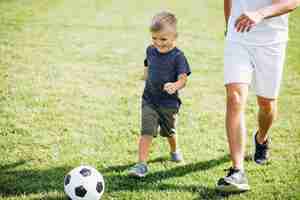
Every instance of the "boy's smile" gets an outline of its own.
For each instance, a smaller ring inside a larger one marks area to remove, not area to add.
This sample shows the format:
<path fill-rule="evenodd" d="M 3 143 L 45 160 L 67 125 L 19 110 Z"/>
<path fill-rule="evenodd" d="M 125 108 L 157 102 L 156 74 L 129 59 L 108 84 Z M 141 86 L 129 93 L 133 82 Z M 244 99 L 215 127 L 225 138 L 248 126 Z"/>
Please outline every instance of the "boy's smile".
<path fill-rule="evenodd" d="M 173 49 L 176 45 L 176 33 L 173 32 L 168 30 L 160 30 L 162 31 L 152 32 L 152 42 L 154 46 L 159 52 L 164 53 L 165 53 Z"/>

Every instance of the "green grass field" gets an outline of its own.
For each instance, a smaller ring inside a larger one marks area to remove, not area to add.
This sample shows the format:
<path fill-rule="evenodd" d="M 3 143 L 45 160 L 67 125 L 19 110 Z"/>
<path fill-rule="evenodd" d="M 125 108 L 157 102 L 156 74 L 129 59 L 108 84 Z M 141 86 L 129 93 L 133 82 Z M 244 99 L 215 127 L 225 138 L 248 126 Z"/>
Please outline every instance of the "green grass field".
<path fill-rule="evenodd" d="M 244 194 L 226 195 L 215 192 L 215 183 L 230 165 L 224 127 L 224 118 L 225 104 L 222 69 L 223 57 L 223 32 L 224 26 L 222 1 L 213 0 L 205 1 L 188 0 L 184 1 L 143 1 L 83 0 L 0 0 L 0 200 L 65 199 L 63 188 L 64 175 L 73 168 L 83 164 L 88 164 L 97 168 L 104 176 L 106 183 L 106 189 L 102 199 L 124 199 L 128 200 L 141 199 L 168 199 L 172 200 L 207 199 L 245 199 L 249 200 L 284 199 L 300 199 L 300 47 L 300 9 L 290 15 L 290 39 L 284 76 L 279 105 L 279 118 L 272 128 L 272 162 L 265 166 L 258 166 L 248 159 L 245 164 L 252 190 Z M 181 96 L 184 103 L 180 115 L 180 121 L 178 129 L 180 145 L 186 160 L 185 165 L 177 165 L 168 161 L 168 147 L 166 141 L 160 138 L 154 141 L 149 162 L 151 172 L 146 180 L 138 180 L 126 177 L 127 169 L 137 160 L 137 142 L 140 126 L 140 98 L 144 85 L 141 79 L 145 49 L 149 42 L 148 24 L 153 14 L 163 9 L 167 9 L 176 13 L 179 19 L 179 34 L 178 46 L 183 49 L 189 60 L 193 73 Z M 249 140 L 247 156 L 252 154 L 251 133 L 256 124 L 255 118 L 257 109 L 253 92 L 248 102 L 247 117 Z"/>

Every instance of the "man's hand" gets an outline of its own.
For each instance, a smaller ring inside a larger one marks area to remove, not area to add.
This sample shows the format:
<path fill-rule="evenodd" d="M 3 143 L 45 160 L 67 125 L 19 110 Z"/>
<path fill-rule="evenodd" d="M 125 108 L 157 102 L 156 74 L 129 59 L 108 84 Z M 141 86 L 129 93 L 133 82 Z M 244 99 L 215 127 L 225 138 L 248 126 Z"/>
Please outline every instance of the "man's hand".
<path fill-rule="evenodd" d="M 164 90 L 169 94 L 174 94 L 177 90 L 176 83 L 168 82 L 169 83 L 165 83 L 164 86 Z"/>
<path fill-rule="evenodd" d="M 252 28 L 259 23 L 264 19 L 264 15 L 261 12 L 257 11 L 255 12 L 246 12 L 239 17 L 236 21 L 235 23 L 235 27 L 238 33 L 239 32 L 243 32 L 247 31 L 247 32 L 251 30 L 251 28 Z"/>
<path fill-rule="evenodd" d="M 264 19 L 267 19 L 285 14 L 291 12 L 297 8 L 300 4 L 300 0 L 272 0 L 272 5 L 265 7 L 253 12 L 246 12 L 239 17 L 236 21 L 235 23 L 235 27 L 238 33 L 239 32 L 250 31 L 253 27 L 259 23 Z"/>

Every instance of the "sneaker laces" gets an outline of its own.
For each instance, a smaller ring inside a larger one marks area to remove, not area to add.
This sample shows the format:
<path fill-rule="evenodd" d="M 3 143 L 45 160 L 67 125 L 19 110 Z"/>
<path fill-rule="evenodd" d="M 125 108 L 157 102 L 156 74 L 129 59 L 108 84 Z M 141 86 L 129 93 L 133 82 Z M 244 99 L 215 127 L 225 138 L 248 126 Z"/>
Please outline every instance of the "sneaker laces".
<path fill-rule="evenodd" d="M 259 157 L 263 157 L 265 158 L 267 153 L 268 147 L 269 149 L 268 144 L 268 140 L 262 144 L 259 144 L 256 140 L 257 145 L 256 146 L 257 150 L 256 152 Z"/>

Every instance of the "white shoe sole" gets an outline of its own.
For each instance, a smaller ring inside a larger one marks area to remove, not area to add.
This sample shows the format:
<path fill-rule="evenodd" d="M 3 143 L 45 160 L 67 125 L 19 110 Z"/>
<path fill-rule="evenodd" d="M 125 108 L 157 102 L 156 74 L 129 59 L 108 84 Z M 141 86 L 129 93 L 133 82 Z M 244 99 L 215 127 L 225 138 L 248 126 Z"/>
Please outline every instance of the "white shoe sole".
<path fill-rule="evenodd" d="M 217 190 L 224 192 L 244 192 L 250 190 L 250 186 L 247 184 L 242 184 L 236 185 L 238 184 L 232 184 L 232 183 L 229 185 L 221 185 L 223 186 L 218 185 L 216 186 Z"/>
<path fill-rule="evenodd" d="M 141 174 L 134 172 L 129 172 L 129 174 L 128 175 L 132 177 L 135 177 L 142 178 L 146 176 L 146 174 Z"/>

